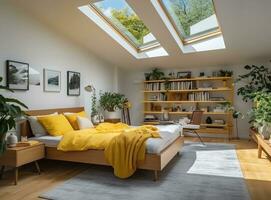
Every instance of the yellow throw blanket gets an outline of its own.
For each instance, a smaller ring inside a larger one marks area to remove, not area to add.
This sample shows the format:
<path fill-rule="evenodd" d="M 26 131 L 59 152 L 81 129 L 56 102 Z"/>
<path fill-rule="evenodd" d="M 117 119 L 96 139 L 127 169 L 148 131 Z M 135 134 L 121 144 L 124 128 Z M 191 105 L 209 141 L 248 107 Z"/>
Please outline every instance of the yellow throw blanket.
<path fill-rule="evenodd" d="M 137 161 L 145 159 L 145 141 L 151 137 L 156 138 L 160 137 L 159 133 L 156 127 L 148 125 L 149 126 L 141 126 L 136 128 L 132 128 L 125 124 L 121 123 L 115 124 L 107 123 L 103 123 L 94 128 L 69 132 L 64 135 L 58 146 L 58 150 L 67 151 L 82 151 L 92 149 L 105 150 L 105 157 L 108 163 L 112 165 L 114 169 L 114 174 L 121 178 L 126 178 L 130 176 L 134 173 L 136 169 L 136 165 Z"/>

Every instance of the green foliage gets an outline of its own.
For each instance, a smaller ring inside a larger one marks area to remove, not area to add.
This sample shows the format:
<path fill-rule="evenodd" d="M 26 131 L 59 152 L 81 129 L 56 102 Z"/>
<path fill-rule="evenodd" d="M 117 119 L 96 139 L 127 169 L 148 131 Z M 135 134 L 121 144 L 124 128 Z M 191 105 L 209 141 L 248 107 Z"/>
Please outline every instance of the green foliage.
<path fill-rule="evenodd" d="M 178 20 L 183 29 L 184 34 L 188 36 L 190 35 L 190 27 L 195 24 L 209 17 L 214 14 L 214 10 L 212 0 L 169 0 L 171 4 L 171 8 L 175 14 L 178 18 Z"/>
<path fill-rule="evenodd" d="M 151 79 L 154 80 L 159 80 L 163 79 L 165 75 L 164 72 L 163 73 L 160 69 L 156 68 L 155 69 L 154 68 L 150 74 Z"/>
<path fill-rule="evenodd" d="M 103 109 L 107 111 L 112 112 L 116 111 L 118 109 L 122 109 L 124 105 L 124 104 L 127 100 L 127 98 L 123 95 L 118 93 L 112 92 L 104 92 L 106 93 L 101 93 L 100 98 L 100 105 Z"/>
<path fill-rule="evenodd" d="M 145 25 L 141 19 L 135 14 L 128 9 L 130 8 L 124 8 L 126 9 L 118 10 L 113 9 L 111 12 L 112 16 L 120 22 L 131 34 L 135 37 L 139 44 L 143 44 L 143 37 L 150 33 L 150 31 Z"/>
<path fill-rule="evenodd" d="M 239 75 L 239 78 L 235 81 L 238 82 L 242 81 L 246 83 L 243 87 L 241 87 L 237 90 L 237 94 L 242 96 L 244 101 L 253 100 L 256 96 L 257 92 L 271 92 L 271 70 L 263 66 L 259 67 L 254 65 L 250 66 L 248 65 L 244 67 L 248 72 L 248 73 L 243 75 Z"/>
<path fill-rule="evenodd" d="M 259 92 L 255 94 L 254 102 L 255 101 L 257 105 L 250 111 L 250 122 L 253 122 L 257 127 L 262 126 L 266 124 L 271 124 L 271 93 L 269 92 Z"/>
<path fill-rule="evenodd" d="M 92 94 L 91 103 L 92 103 L 91 108 L 91 116 L 97 115 L 98 113 L 97 107 L 97 103 L 96 90 L 94 90 Z"/>
<path fill-rule="evenodd" d="M 0 95 L 0 155 L 4 152 L 6 144 L 5 143 L 5 136 L 8 131 L 16 127 L 16 118 L 21 116 L 25 114 L 24 113 L 21 109 L 21 107 L 27 108 L 28 107 L 21 102 L 16 99 L 10 98 L 6 98 L 2 95 Z M 0 90 L 6 90 L 12 92 L 14 92 L 13 91 L 2 85 L 0 85 Z M 3 79 L 1 76 L 0 79 L 0 83 L 1 83 Z"/>
<path fill-rule="evenodd" d="M 234 108 L 230 102 L 224 102 L 219 104 L 224 108 L 226 112 L 231 112 L 232 114 L 232 116 L 234 119 L 238 119 L 239 117 L 244 118 L 244 115 L 239 111 Z"/>

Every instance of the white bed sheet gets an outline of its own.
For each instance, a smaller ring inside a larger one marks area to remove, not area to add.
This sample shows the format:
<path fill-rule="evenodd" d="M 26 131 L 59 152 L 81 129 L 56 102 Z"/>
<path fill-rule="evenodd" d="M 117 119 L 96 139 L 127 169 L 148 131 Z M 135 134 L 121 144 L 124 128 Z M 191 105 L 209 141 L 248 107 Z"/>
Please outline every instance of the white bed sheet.
<path fill-rule="evenodd" d="M 182 127 L 179 125 L 158 125 L 156 126 L 159 130 L 161 138 L 149 138 L 146 142 L 146 147 L 147 153 L 154 154 L 158 154 L 164 150 L 167 147 L 174 141 L 182 134 Z M 47 136 L 35 137 L 29 138 L 29 140 L 34 140 L 39 141 L 45 144 L 46 147 L 57 147 L 62 137 L 63 136 L 53 136 L 45 135 Z"/>

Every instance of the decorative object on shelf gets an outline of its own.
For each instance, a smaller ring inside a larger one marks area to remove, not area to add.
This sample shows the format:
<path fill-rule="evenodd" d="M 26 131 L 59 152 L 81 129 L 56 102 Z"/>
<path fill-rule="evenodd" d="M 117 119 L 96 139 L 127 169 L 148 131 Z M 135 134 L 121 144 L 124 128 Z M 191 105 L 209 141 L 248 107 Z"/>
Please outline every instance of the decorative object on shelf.
<path fill-rule="evenodd" d="M 149 81 L 151 78 L 151 73 L 144 73 L 145 77 L 145 81 Z"/>
<path fill-rule="evenodd" d="M 175 74 L 175 72 L 170 72 L 168 75 L 170 79 L 176 79 L 177 78 Z"/>
<path fill-rule="evenodd" d="M 219 72 L 219 76 L 224 77 L 232 77 L 233 73 L 233 71 L 229 70 L 220 70 Z"/>
<path fill-rule="evenodd" d="M 213 77 L 219 77 L 220 76 L 220 72 L 218 71 L 213 71 L 212 74 Z"/>
<path fill-rule="evenodd" d="M 14 90 L 29 90 L 29 64 L 26 63 L 9 60 L 7 60 L 7 66 L 6 70 L 7 76 L 7 88 Z"/>
<path fill-rule="evenodd" d="M 238 82 L 236 83 L 241 82 L 245 83 L 245 85 L 237 89 L 237 94 L 242 96 L 243 101 L 253 100 L 256 96 L 257 91 L 258 92 L 267 92 L 271 93 L 271 72 L 270 68 L 267 68 L 263 66 L 259 67 L 254 65 L 251 66 L 247 65 L 244 67 L 248 72 L 249 73 L 242 75 L 237 76 L 240 77 L 235 81 Z"/>
<path fill-rule="evenodd" d="M 47 92 L 60 92 L 61 90 L 61 73 L 62 72 L 53 70 L 45 69 L 44 70 L 44 91 Z"/>
<path fill-rule="evenodd" d="M 16 127 L 16 119 L 24 115 L 24 113 L 21 109 L 22 106 L 22 108 L 26 108 L 28 107 L 21 102 L 16 99 L 6 98 L 0 94 L 0 107 L 3 108 L 7 108 L 0 111 L 0 155 L 2 155 L 6 149 L 6 135 L 8 131 Z M 6 90 L 12 92 L 14 91 L 4 86 L 0 85 L 0 90 Z M 3 79 L 1 76 L 0 79 L 0 83 L 1 83 Z"/>
<path fill-rule="evenodd" d="M 213 121 L 211 117 L 209 115 L 206 119 L 206 124 L 212 124 Z"/>
<path fill-rule="evenodd" d="M 13 133 L 10 133 L 7 138 L 7 141 L 8 147 L 15 147 L 18 141 L 18 140 L 17 136 Z"/>
<path fill-rule="evenodd" d="M 70 96 L 80 96 L 80 74 L 79 72 L 67 71 L 67 95 Z"/>
<path fill-rule="evenodd" d="M 200 72 L 200 75 L 198 76 L 203 77 L 205 76 L 205 73 L 204 72 Z"/>
<path fill-rule="evenodd" d="M 162 110 L 163 114 L 163 121 L 168 121 L 169 119 L 169 110 L 168 109 L 164 109 Z"/>
<path fill-rule="evenodd" d="M 185 71 L 183 72 L 177 72 L 177 77 L 178 79 L 187 78 L 191 78 L 191 71 Z"/>
<path fill-rule="evenodd" d="M 127 100 L 127 98 L 122 94 L 117 93 L 113 92 L 106 92 L 100 94 L 100 104 L 101 108 L 105 111 L 105 118 L 108 119 L 119 119 L 120 117 L 120 113 L 116 111 L 118 111 L 123 108 L 124 104 Z"/>
<path fill-rule="evenodd" d="M 255 94 L 254 102 L 255 101 L 256 102 L 256 106 L 249 112 L 250 117 L 250 121 L 253 125 L 254 127 L 258 128 L 259 133 L 261 134 L 264 139 L 269 139 L 271 134 L 271 93 L 265 92 L 259 92 Z"/>

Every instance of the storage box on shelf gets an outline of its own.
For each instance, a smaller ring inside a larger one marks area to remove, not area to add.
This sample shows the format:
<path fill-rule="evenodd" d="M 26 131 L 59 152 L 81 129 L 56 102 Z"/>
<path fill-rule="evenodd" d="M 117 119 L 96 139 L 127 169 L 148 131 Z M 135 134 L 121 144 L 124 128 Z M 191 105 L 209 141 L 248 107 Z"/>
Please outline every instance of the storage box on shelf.
<path fill-rule="evenodd" d="M 158 80 L 144 81 L 144 98 L 143 102 L 144 106 L 144 115 L 153 115 L 162 120 L 163 109 L 167 109 L 170 118 L 177 119 L 183 116 L 191 116 L 193 109 L 198 108 L 204 110 L 204 117 L 210 116 L 214 119 L 222 119 L 219 121 L 225 121 L 225 124 L 206 124 L 204 119 L 202 122 L 201 129 L 197 132 L 201 133 L 216 134 L 226 134 L 228 138 L 232 138 L 233 121 L 232 114 L 216 108 L 219 104 L 228 102 L 233 103 L 234 90 L 233 85 L 233 77 L 193 77 L 193 78 L 162 80 Z M 146 124 L 159 124 L 159 120 L 156 120 L 144 122 Z"/>

